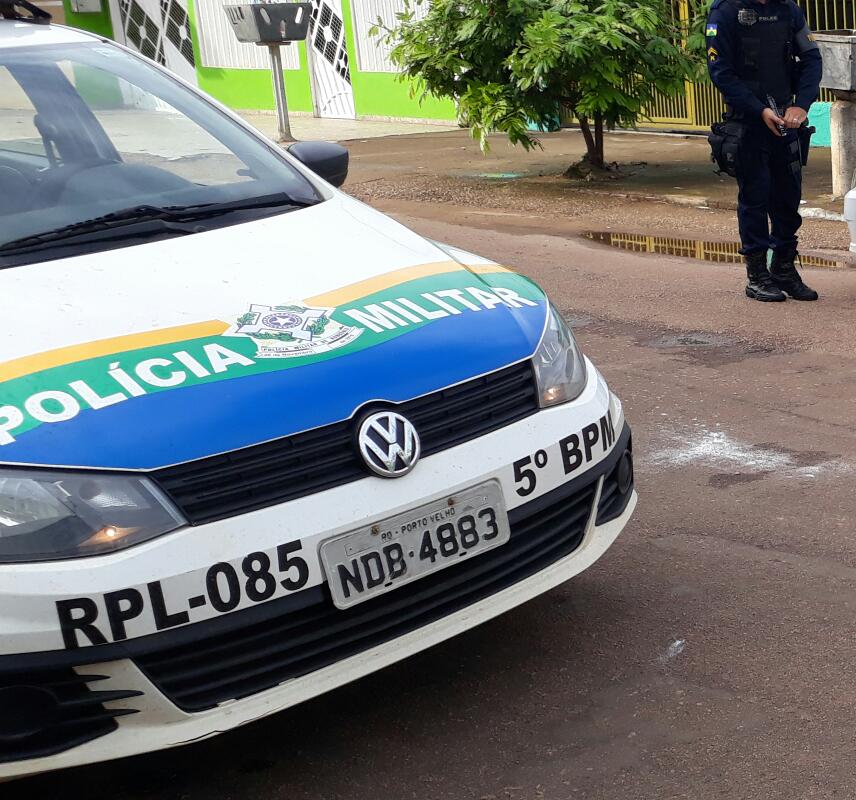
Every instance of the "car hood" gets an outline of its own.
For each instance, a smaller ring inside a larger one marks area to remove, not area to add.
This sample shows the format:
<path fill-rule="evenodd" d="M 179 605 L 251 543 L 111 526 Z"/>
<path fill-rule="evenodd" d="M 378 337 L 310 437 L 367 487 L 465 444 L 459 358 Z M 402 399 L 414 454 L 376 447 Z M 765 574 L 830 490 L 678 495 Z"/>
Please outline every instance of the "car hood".
<path fill-rule="evenodd" d="M 547 300 L 533 282 L 489 262 L 430 242 L 368 207 L 339 194 L 316 207 L 180 238 L 0 271 L 3 323 L 0 335 L 0 464 L 147 470 L 241 448 L 348 418 L 369 401 L 402 402 L 531 356 L 537 347 L 545 324 Z"/>

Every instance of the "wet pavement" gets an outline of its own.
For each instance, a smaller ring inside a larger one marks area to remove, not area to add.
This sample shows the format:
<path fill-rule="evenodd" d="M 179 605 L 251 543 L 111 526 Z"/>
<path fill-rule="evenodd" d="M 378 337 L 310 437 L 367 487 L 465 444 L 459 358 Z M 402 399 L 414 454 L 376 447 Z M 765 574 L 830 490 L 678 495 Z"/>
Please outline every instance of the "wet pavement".
<path fill-rule="evenodd" d="M 856 657 L 856 496 L 853 491 L 856 462 L 856 275 L 847 270 L 807 269 L 806 279 L 822 293 L 820 303 L 764 305 L 745 299 L 739 266 L 609 248 L 581 238 L 581 230 L 605 230 L 589 221 L 615 210 L 588 206 L 578 230 L 558 215 L 537 212 L 512 197 L 503 208 L 386 197 L 383 206 L 423 234 L 494 258 L 539 280 L 576 328 L 579 341 L 623 399 L 633 430 L 640 504 L 632 524 L 602 561 L 574 581 L 464 636 L 290 711 L 192 747 L 2 786 L 2 800 L 63 797 L 91 800 L 412 800 L 598 800 L 810 798 L 853 797 L 856 787 L 851 768 L 856 689 L 851 667 Z M 640 204 L 635 215 L 616 219 L 642 227 L 659 212 Z M 693 236 L 694 217 L 681 234 Z"/>
<path fill-rule="evenodd" d="M 528 152 L 512 147 L 498 137 L 491 137 L 491 153 L 484 157 L 464 130 L 441 133 L 346 142 L 351 154 L 352 169 L 346 188 L 355 196 L 383 210 L 411 211 L 422 215 L 430 203 L 432 215 L 488 228 L 504 220 L 504 230 L 533 231 L 576 236 L 587 231 L 620 232 L 733 244 L 738 238 L 736 219 L 736 181 L 714 174 L 705 137 L 640 134 L 611 134 L 608 138 L 608 159 L 621 162 L 620 172 L 598 180 L 570 180 L 562 173 L 585 152 L 579 131 L 565 130 L 542 137 L 543 148 Z M 842 211 L 842 202 L 830 200 L 831 174 L 828 149 L 816 148 L 805 172 L 805 222 L 801 232 L 804 254 L 834 258 L 828 251 L 847 251 L 850 242 L 846 225 L 822 217 Z"/>

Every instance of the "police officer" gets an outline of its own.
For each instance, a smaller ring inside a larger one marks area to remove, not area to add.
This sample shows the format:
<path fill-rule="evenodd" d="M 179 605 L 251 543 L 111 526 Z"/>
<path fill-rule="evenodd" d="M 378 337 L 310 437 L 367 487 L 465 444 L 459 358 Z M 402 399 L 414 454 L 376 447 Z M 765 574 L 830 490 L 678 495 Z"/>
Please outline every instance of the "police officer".
<path fill-rule="evenodd" d="M 711 80 L 723 94 L 727 109 L 726 120 L 743 124 L 736 170 L 739 188 L 738 216 L 743 255 L 746 261 L 748 281 L 746 296 L 761 301 L 785 301 L 786 295 L 798 300 L 818 300 L 818 294 L 804 284 L 796 268 L 797 232 L 803 222 L 799 212 L 802 188 L 802 167 L 810 140 L 805 124 L 810 106 L 818 98 L 822 67 L 822 58 L 803 13 L 793 0 L 714 0 L 706 28 L 707 58 Z M 772 265 L 767 269 L 767 249 L 773 248 Z"/>

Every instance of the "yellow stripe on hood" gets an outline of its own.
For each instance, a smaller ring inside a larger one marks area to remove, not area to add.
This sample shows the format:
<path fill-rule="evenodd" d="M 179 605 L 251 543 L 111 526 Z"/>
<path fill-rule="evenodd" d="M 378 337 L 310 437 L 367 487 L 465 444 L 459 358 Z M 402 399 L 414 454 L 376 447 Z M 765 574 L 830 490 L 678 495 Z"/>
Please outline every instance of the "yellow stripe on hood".
<path fill-rule="evenodd" d="M 220 335 L 228 329 L 229 325 L 220 321 L 208 321 L 120 336 L 61 348 L 0 363 L 0 382 L 6 381 L 47 369 L 93 358 L 126 352 L 146 347 L 179 342 L 210 336 Z"/>
<path fill-rule="evenodd" d="M 231 326 L 227 322 L 216 320 L 207 321 L 131 334 L 69 346 L 0 363 L 0 382 L 6 381 L 52 368 L 93 358 L 119 354 L 146 347 L 176 343 L 204 337 L 221 335 Z M 460 264 L 450 260 L 413 266 L 392 271 L 328 292 L 303 300 L 306 304 L 333 308 L 383 290 L 418 278 L 458 271 L 465 268 Z M 473 272 L 480 274 L 511 271 L 493 264 L 481 264 L 466 267 Z"/>

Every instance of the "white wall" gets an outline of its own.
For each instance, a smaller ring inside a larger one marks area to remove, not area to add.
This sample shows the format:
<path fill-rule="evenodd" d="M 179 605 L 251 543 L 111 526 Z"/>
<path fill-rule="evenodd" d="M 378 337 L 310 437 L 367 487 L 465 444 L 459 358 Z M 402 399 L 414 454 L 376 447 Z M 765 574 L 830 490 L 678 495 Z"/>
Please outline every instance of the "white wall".
<path fill-rule="evenodd" d="M 194 0 L 202 66 L 210 67 L 256 69 L 270 69 L 268 48 L 239 42 L 235 35 L 223 9 L 229 0 Z M 284 69 L 296 70 L 300 68 L 299 53 L 297 44 L 281 47 L 282 60 Z"/>

